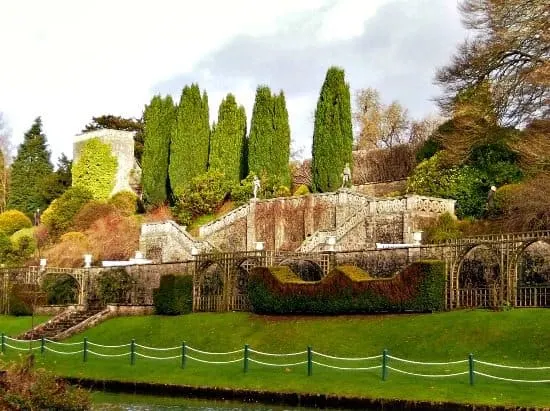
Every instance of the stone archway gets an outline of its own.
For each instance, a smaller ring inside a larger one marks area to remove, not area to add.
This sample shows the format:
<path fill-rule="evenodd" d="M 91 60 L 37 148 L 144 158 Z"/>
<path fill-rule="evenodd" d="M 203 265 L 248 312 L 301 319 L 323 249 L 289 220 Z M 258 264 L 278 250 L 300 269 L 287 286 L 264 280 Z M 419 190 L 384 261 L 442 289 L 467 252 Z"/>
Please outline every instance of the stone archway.
<path fill-rule="evenodd" d="M 57 305 L 78 304 L 80 299 L 81 291 L 81 285 L 76 277 L 68 273 L 63 273 L 47 272 L 40 278 L 39 283 L 40 289 L 46 293 L 46 303 L 49 305 Z"/>
<path fill-rule="evenodd" d="M 225 275 L 225 267 L 217 261 L 205 261 L 198 266 L 194 276 L 193 287 L 193 307 L 194 311 L 223 311 L 224 301 Z"/>
<path fill-rule="evenodd" d="M 503 280 L 503 275 L 498 253 L 488 245 L 480 244 L 469 248 L 462 255 L 456 264 L 454 284 L 456 303 L 456 307 L 466 307 L 470 308 L 481 307 L 494 307 L 499 306 L 505 294 L 505 283 Z"/>

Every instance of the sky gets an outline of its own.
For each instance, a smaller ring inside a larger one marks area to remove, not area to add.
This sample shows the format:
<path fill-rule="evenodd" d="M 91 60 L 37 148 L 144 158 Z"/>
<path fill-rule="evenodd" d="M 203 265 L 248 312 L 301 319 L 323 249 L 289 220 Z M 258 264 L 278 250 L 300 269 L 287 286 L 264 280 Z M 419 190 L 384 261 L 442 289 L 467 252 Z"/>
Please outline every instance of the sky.
<path fill-rule="evenodd" d="M 12 144 L 16 147 L 37 116 L 41 116 L 54 163 L 62 152 L 72 158 L 72 140 L 94 116 L 109 114 L 139 118 L 145 106 L 155 94 L 171 94 L 177 102 L 184 85 L 196 82 L 209 93 L 210 121 L 215 121 L 221 99 L 230 92 L 244 105 L 250 122 L 256 87 L 266 83 L 275 93 L 282 89 L 286 95 L 294 150 L 300 148 L 302 157 L 310 157 L 315 106 L 327 69 L 334 65 L 344 68 L 352 95 L 362 88 L 376 87 L 386 103 L 398 99 L 415 119 L 437 112 L 433 99 L 439 92 L 433 81 L 435 70 L 448 62 L 458 43 L 466 37 L 457 8 L 457 0 L 179 0 L 87 0 L 17 0 L 0 3 L 0 111 L 12 132 Z"/>

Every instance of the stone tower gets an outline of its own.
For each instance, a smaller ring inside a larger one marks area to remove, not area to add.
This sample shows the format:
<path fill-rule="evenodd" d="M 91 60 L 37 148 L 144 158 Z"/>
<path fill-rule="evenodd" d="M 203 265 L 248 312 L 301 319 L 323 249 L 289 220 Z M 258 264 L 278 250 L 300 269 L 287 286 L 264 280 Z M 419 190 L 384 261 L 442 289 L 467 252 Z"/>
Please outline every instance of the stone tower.
<path fill-rule="evenodd" d="M 73 162 L 77 162 L 80 156 L 80 152 L 86 141 L 93 138 L 99 138 L 101 142 L 109 144 L 113 155 L 117 158 L 118 166 L 115 185 L 111 195 L 121 191 L 132 191 L 139 196 L 140 192 L 141 169 L 134 156 L 134 132 L 109 129 L 100 129 L 79 134 L 74 137 L 73 148 Z"/>

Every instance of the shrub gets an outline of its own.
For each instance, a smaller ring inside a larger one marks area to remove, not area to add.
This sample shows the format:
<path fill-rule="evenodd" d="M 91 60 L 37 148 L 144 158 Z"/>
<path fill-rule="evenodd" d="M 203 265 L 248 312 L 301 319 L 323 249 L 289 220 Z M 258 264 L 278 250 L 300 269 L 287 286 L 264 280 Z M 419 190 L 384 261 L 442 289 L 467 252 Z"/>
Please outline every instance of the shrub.
<path fill-rule="evenodd" d="M 95 260 L 126 260 L 132 257 L 139 247 L 140 225 L 139 220 L 133 217 L 124 217 L 117 213 L 112 213 L 95 221 L 86 232 L 90 247 L 89 251 L 91 251 Z"/>
<path fill-rule="evenodd" d="M 28 228 L 32 227 L 32 223 L 30 219 L 23 213 L 17 210 L 8 210 L 0 214 L 0 230 L 9 236 L 18 231 L 24 228 Z"/>
<path fill-rule="evenodd" d="M 250 173 L 245 179 L 241 180 L 241 183 L 233 186 L 231 189 L 231 195 L 230 193 L 231 198 L 236 204 L 241 205 L 249 202 L 249 201 L 253 196 L 253 183 L 254 175 Z"/>
<path fill-rule="evenodd" d="M 34 230 L 31 228 L 24 228 L 14 233 L 10 238 L 11 243 L 12 247 L 12 252 L 14 257 L 18 262 L 22 263 L 30 257 L 35 251 L 37 247 L 37 242 L 34 235 Z"/>
<path fill-rule="evenodd" d="M 440 242 L 448 240 L 460 238 L 462 234 L 460 230 L 458 221 L 451 214 L 447 212 L 439 216 L 436 222 L 427 228 L 426 233 L 426 242 L 430 243 L 433 242 Z"/>
<path fill-rule="evenodd" d="M 2 383 L 0 387 L 0 410 L 46 410 L 69 411 L 85 411 L 91 409 L 91 402 L 89 394 L 86 390 L 74 387 L 63 381 L 58 379 L 52 374 L 41 368 L 35 368 L 33 362 L 34 356 L 30 355 L 25 361 L 15 362 L 8 367 L 2 378 Z"/>
<path fill-rule="evenodd" d="M 64 192 L 62 196 L 52 202 L 42 215 L 42 221 L 52 236 L 56 237 L 60 235 L 71 227 L 73 218 L 79 212 L 83 205 L 92 200 L 92 193 L 86 189 L 79 187 L 71 187 Z"/>
<path fill-rule="evenodd" d="M 99 299 L 103 305 L 110 304 L 122 304 L 129 303 L 131 299 L 131 292 L 133 288 L 134 282 L 129 274 L 122 268 L 105 270 L 99 277 L 97 284 L 98 286 L 98 295 Z"/>
<path fill-rule="evenodd" d="M 52 266 L 65 267 L 82 267 L 83 263 L 83 255 L 89 252 L 89 243 L 87 237 L 83 233 L 77 232 L 69 232 L 62 235 L 59 242 L 47 249 L 43 253 L 44 257 L 48 259 L 48 264 Z"/>
<path fill-rule="evenodd" d="M 159 288 L 154 290 L 153 296 L 156 314 L 167 315 L 179 315 L 192 312 L 193 304 L 192 298 L 193 288 L 193 280 L 192 276 L 186 275 L 163 275 L 160 280 L 160 284 Z"/>
<path fill-rule="evenodd" d="M 49 276 L 44 279 L 42 286 L 43 291 L 46 293 L 47 304 L 70 304 L 77 303 L 78 285 L 75 279 L 71 275 L 62 274 L 64 275 Z"/>
<path fill-rule="evenodd" d="M 137 209 L 137 202 L 138 198 L 133 192 L 129 191 L 123 191 L 115 193 L 110 199 L 109 197 L 108 203 L 113 205 L 121 214 L 125 216 L 129 216 L 135 214 Z"/>
<path fill-rule="evenodd" d="M 173 219 L 173 212 L 169 206 L 165 205 L 161 205 L 151 209 L 146 216 L 146 220 L 149 222 L 163 221 Z"/>
<path fill-rule="evenodd" d="M 85 231 L 97 220 L 105 217 L 117 211 L 116 207 L 112 204 L 97 200 L 92 200 L 83 205 L 73 219 L 72 228 L 77 231 Z"/>
<path fill-rule="evenodd" d="M 185 210 L 192 214 L 192 216 L 196 216 L 213 213 L 216 209 L 222 205 L 230 191 L 231 185 L 230 181 L 226 178 L 224 174 L 216 170 L 211 170 L 206 173 L 193 178 L 190 184 L 184 189 L 182 194 L 178 199 L 177 204 L 177 208 L 181 210 Z"/>
<path fill-rule="evenodd" d="M 271 268 L 257 267 L 252 270 L 248 286 L 249 296 L 253 311 L 259 313 L 282 314 L 302 313 L 313 314 L 331 314 L 414 311 L 420 312 L 442 310 L 445 302 L 445 267 L 442 261 L 424 261 L 411 264 L 393 278 L 372 280 L 362 269 L 351 266 L 339 266 L 319 282 L 307 282 L 302 280 L 287 267 L 275 267 Z"/>
<path fill-rule="evenodd" d="M 41 292 L 35 284 L 28 284 L 21 283 L 12 285 L 9 295 L 9 311 L 10 315 L 21 316 L 31 315 L 33 311 L 33 306 L 44 305 L 45 301 L 45 294 Z"/>
<path fill-rule="evenodd" d="M 291 192 L 289 188 L 285 186 L 279 186 L 276 191 L 275 194 L 276 197 L 287 197 L 291 195 Z"/>
<path fill-rule="evenodd" d="M 295 196 L 301 196 L 306 195 L 310 193 L 310 191 L 307 185 L 303 184 L 302 184 L 295 190 L 294 195 Z"/>

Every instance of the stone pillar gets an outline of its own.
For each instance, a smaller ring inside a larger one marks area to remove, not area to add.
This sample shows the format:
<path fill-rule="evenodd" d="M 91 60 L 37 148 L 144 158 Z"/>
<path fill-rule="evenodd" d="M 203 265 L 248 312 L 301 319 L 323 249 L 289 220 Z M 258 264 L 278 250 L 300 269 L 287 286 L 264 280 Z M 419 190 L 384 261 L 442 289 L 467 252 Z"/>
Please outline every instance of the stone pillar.
<path fill-rule="evenodd" d="M 306 197 L 303 201 L 306 201 L 306 205 L 304 208 L 304 233 L 305 237 L 303 240 L 309 235 L 312 235 L 315 231 L 315 224 L 314 211 L 315 207 L 316 197 L 311 195 Z"/>
<path fill-rule="evenodd" d="M 252 199 L 249 204 L 249 211 L 246 218 L 246 248 L 249 252 L 255 250 L 256 235 L 255 218 L 255 210 L 257 201 L 256 199 Z"/>

